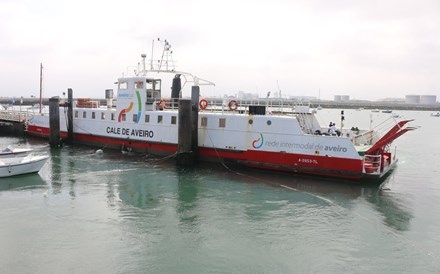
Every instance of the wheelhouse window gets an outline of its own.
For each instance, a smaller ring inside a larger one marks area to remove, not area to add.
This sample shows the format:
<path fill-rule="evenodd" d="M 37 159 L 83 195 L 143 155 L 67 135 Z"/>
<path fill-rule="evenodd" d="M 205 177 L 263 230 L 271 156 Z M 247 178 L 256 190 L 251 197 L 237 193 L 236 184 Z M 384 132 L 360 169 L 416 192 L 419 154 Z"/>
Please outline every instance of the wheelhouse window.
<path fill-rule="evenodd" d="M 124 114 L 126 113 L 122 114 L 121 119 L 121 121 L 126 121 L 126 114 Z"/>
<path fill-rule="evenodd" d="M 87 112 L 85 111 L 83 111 L 83 118 L 87 118 Z"/>
<path fill-rule="evenodd" d="M 176 116 L 172 116 L 171 119 L 171 124 L 175 125 L 177 122 L 177 117 Z"/>
<path fill-rule="evenodd" d="M 126 82 L 119 82 L 119 88 L 118 86 L 119 90 L 124 90 L 128 89 L 128 83 Z"/>
<path fill-rule="evenodd" d="M 138 115 L 137 114 L 133 114 L 133 122 L 137 122 Z"/>
<path fill-rule="evenodd" d="M 78 118 L 78 111 L 75 111 L 74 117 L 77 118 Z"/>
<path fill-rule="evenodd" d="M 92 112 L 92 119 L 95 119 L 96 117 L 96 116 L 95 112 Z"/>
<path fill-rule="evenodd" d="M 150 121 L 150 115 L 145 115 L 145 123 L 149 123 Z"/>
<path fill-rule="evenodd" d="M 103 111 L 101 114 L 101 120 L 104 120 L 105 118 L 105 114 Z"/>
<path fill-rule="evenodd" d="M 163 122 L 163 116 L 161 115 L 159 115 L 157 121 L 158 125 L 159 124 Z"/>
<path fill-rule="evenodd" d="M 135 83 L 135 89 L 143 89 L 144 87 L 144 82 L 142 81 L 138 81 L 136 82 Z"/>

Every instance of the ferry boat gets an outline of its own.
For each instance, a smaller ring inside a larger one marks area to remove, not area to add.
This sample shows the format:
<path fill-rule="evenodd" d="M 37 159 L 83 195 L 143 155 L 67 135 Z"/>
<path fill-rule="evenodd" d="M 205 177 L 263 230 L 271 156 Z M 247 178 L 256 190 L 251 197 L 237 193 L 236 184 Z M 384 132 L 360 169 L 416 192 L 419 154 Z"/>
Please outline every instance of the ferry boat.
<path fill-rule="evenodd" d="M 258 105 L 252 104 L 245 106 L 233 99 L 215 108 L 207 99 L 203 98 L 192 107 L 198 107 L 198 157 L 200 161 L 209 161 L 240 164 L 250 167 L 273 170 L 352 179 L 373 178 L 380 178 L 389 172 L 397 162 L 396 154 L 391 149 L 392 142 L 401 135 L 416 128 L 407 125 L 411 120 L 399 121 L 382 134 L 374 130 L 353 128 L 332 131 L 331 127 L 322 127 L 308 106 L 295 106 L 293 113 L 278 113 L 266 105 Z M 73 109 L 73 142 L 114 149 L 128 149 L 132 151 L 161 156 L 173 156 L 178 152 L 178 111 L 173 105 L 178 104 L 169 99 L 179 97 L 182 85 L 180 78 L 184 80 L 184 85 L 191 82 L 196 86 L 212 83 L 185 72 L 177 72 L 174 68 L 164 67 L 161 59 L 157 68 L 152 63 L 150 69 L 146 69 L 145 55 L 142 55 L 142 67 L 132 76 L 121 77 L 117 81 L 116 107 L 113 106 L 112 90 L 106 90 L 107 107 L 100 107 L 99 102 L 88 99 L 78 99 Z M 34 114 L 27 122 L 26 129 L 28 134 L 46 138 L 50 137 L 49 118 L 48 113 Z M 161 79 L 152 76 L 170 72 L 174 76 L 171 96 L 163 94 Z M 67 137 L 66 112 L 61 105 L 60 113 L 60 133 L 62 138 Z M 165 47 L 162 56 L 167 56 L 169 49 Z"/>

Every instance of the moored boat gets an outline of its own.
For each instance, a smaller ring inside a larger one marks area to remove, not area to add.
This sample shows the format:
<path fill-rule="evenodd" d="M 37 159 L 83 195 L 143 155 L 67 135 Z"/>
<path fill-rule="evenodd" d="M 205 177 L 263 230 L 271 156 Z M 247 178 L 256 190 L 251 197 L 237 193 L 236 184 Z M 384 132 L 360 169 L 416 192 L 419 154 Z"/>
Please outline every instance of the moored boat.
<path fill-rule="evenodd" d="M 34 173 L 39 172 L 42 167 L 43 167 L 49 156 L 43 155 L 28 155 L 24 157 L 18 157 L 0 158 L 0 177 L 9 177 L 23 174 Z"/>
<path fill-rule="evenodd" d="M 33 151 L 33 149 L 29 148 L 18 148 L 10 146 L 8 146 L 0 151 L 0 158 L 8 157 L 21 156 L 25 155 Z"/>
<path fill-rule="evenodd" d="M 366 177 L 379 178 L 388 173 L 397 162 L 397 158 L 390 148 L 393 141 L 403 134 L 416 128 L 407 126 L 410 120 L 402 120 L 390 127 L 387 131 L 382 133 L 367 129 L 344 129 L 334 130 L 330 127 L 322 127 L 313 112 L 306 106 L 297 106 L 292 113 L 284 114 L 273 111 L 265 104 L 245 104 L 232 100 L 225 106 L 214 107 L 203 97 L 194 107 L 198 108 L 198 158 L 202 161 L 209 161 L 235 163 L 257 168 L 354 179 L 360 179 Z M 78 100 L 73 110 L 73 135 L 75 142 L 102 147 L 118 149 L 124 148 L 143 153 L 168 156 L 178 153 L 178 111 L 175 107 L 182 91 L 181 87 L 191 81 L 197 87 L 203 80 L 189 73 L 176 71 L 171 69 L 152 68 L 147 70 L 143 58 L 143 69 L 138 70 L 134 76 L 118 78 L 117 106 L 113 108 L 111 92 L 106 93 L 108 107 L 101 107 L 87 100 Z M 50 138 L 49 115 L 44 113 L 30 117 L 25 130 L 31 135 Z M 174 74 L 171 96 L 162 96 L 162 79 L 154 77 L 157 72 Z M 63 138 L 67 136 L 66 111 L 60 110 L 60 129 Z M 182 86 L 181 77 L 185 81 Z"/>

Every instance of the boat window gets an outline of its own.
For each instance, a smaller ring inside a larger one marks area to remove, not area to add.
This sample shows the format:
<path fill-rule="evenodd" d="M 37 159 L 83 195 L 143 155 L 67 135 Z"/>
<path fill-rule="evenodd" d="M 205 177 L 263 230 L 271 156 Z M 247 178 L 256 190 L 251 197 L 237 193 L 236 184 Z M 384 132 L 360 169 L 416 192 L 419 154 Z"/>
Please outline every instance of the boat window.
<path fill-rule="evenodd" d="M 92 119 L 95 119 L 96 115 L 95 117 L 95 112 L 92 112 Z"/>
<path fill-rule="evenodd" d="M 161 89 L 161 81 L 160 79 L 156 79 L 155 81 L 154 79 L 154 90 L 156 91 L 160 91 Z"/>
<path fill-rule="evenodd" d="M 206 127 L 208 123 L 208 118 L 206 117 L 202 117 L 201 120 L 201 126 L 205 126 Z"/>
<path fill-rule="evenodd" d="M 75 118 L 78 118 L 78 111 L 75 111 Z"/>
<path fill-rule="evenodd" d="M 219 121 L 219 127 L 224 128 L 225 128 L 226 124 L 226 119 L 224 118 L 220 118 Z"/>
<path fill-rule="evenodd" d="M 126 82 L 119 82 L 119 90 L 126 90 L 128 87 L 128 83 Z"/>
<path fill-rule="evenodd" d="M 121 121 L 126 121 L 126 114 L 124 114 L 126 113 L 122 114 L 121 119 Z"/>
<path fill-rule="evenodd" d="M 87 118 L 87 112 L 85 111 L 83 111 L 83 118 Z"/>
<path fill-rule="evenodd" d="M 143 89 L 144 84 L 143 81 L 138 81 L 136 82 L 135 83 L 135 88 L 138 89 Z"/>
<path fill-rule="evenodd" d="M 176 124 L 177 122 L 177 117 L 176 116 L 172 116 L 171 119 L 171 124 Z"/>
<path fill-rule="evenodd" d="M 103 111 L 101 114 L 101 119 L 104 120 L 105 118 L 105 113 Z"/>
<path fill-rule="evenodd" d="M 137 122 L 138 115 L 137 114 L 133 114 L 133 122 Z"/>
<path fill-rule="evenodd" d="M 267 126 L 268 124 L 270 126 L 272 122 L 270 121 L 272 120 L 268 120 L 267 122 Z"/>
<path fill-rule="evenodd" d="M 251 126 L 253 124 L 253 120 L 251 119 L 250 118 L 248 122 Z"/>
<path fill-rule="evenodd" d="M 163 116 L 161 115 L 159 115 L 157 121 L 158 125 L 160 122 L 161 124 L 163 120 Z"/>
<path fill-rule="evenodd" d="M 149 123 L 150 121 L 150 115 L 145 115 L 145 123 Z"/>
<path fill-rule="evenodd" d="M 115 114 L 113 113 L 111 113 L 111 120 L 115 120 Z"/>
<path fill-rule="evenodd" d="M 146 86 L 147 88 L 147 90 L 153 90 L 153 82 L 151 80 L 147 80 Z"/>

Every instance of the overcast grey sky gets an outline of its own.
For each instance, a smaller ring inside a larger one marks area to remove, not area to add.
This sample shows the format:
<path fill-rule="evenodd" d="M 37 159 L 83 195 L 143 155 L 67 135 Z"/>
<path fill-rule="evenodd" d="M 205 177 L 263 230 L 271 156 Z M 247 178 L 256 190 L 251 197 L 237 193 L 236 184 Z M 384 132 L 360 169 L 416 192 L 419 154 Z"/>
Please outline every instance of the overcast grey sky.
<path fill-rule="evenodd" d="M 371 0 L 367 1 L 345 0 L 242 0 L 200 1 L 184 0 L 69 1 L 59 0 L 0 0 L 0 73 L 2 81 L 0 96 L 39 96 L 39 63 L 44 65 L 44 97 L 60 95 L 70 87 L 74 89 L 75 97 L 104 97 L 104 89 L 114 87 L 113 83 L 129 66 L 136 65 L 142 52 L 150 56 L 152 39 L 159 37 L 170 41 L 179 70 L 187 71 L 216 83 L 215 89 L 205 90 L 206 95 L 236 94 L 239 90 L 264 95 L 268 91 L 277 91 L 277 82 L 283 94 L 317 96 L 320 89 L 321 99 L 332 99 L 335 94 L 346 94 L 355 99 L 378 99 L 388 97 L 402 97 L 406 94 L 434 94 L 440 97 L 440 0 Z"/>

